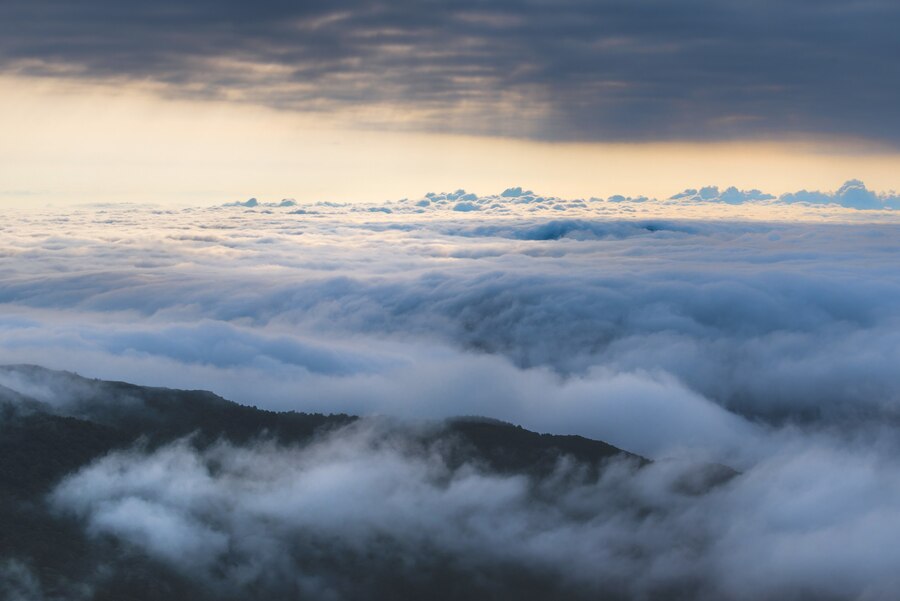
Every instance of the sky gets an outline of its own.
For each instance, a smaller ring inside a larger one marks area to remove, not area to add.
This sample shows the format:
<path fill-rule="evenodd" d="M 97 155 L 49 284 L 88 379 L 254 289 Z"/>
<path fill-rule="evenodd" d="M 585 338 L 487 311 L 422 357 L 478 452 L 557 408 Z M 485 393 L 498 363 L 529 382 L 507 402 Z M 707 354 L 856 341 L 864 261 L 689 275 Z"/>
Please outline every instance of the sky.
<path fill-rule="evenodd" d="M 378 202 L 460 187 L 491 195 L 515 184 L 571 198 L 623 194 L 665 198 L 687 187 L 713 185 L 758 188 L 777 195 L 803 189 L 836 190 L 847 180 L 860 179 L 876 190 L 900 189 L 900 127 L 896 29 L 900 8 L 889 0 L 752 2 L 726 0 L 558 2 L 262 2 L 249 7 L 240 2 L 136 2 L 125 7 L 103 0 L 70 3 L 8 1 L 0 9 L 0 201 L 3 205 L 102 202 L 210 203 L 250 198 Z"/>
<path fill-rule="evenodd" d="M 60 480 L 45 501 L 95 537 L 110 537 L 220 591 L 239 591 L 249 581 L 288 591 L 299 574 L 311 597 L 345 599 L 346 573 L 309 574 L 311 546 L 298 545 L 311 530 L 341 554 L 349 547 L 375 559 L 393 547 L 415 572 L 447 553 L 477 577 L 485 565 L 538 566 L 594 597 L 615 582 L 625 598 L 648 599 L 660 588 L 694 592 L 690 599 L 896 599 L 900 500 L 900 268 L 900 4 L 893 0 L 702 0 L 292 1 L 4 0 L 0 16 L 0 364 L 28 364 L 143 385 L 207 390 L 260 409 L 359 414 L 363 423 L 300 449 L 260 440 L 199 450 L 184 442 L 112 453 Z M 655 461 L 640 472 L 619 464 L 588 485 L 574 484 L 580 466 L 563 463 L 541 486 L 467 465 L 451 476 L 438 457 L 384 442 L 384 415 L 413 428 L 458 414 L 487 416 L 538 431 L 592 437 Z M 0 369 L 0 383 L 70 416 L 74 375 Z M 740 473 L 706 495 L 678 492 L 678 483 L 702 462 L 724 463 Z M 40 572 L 0 562 L 0 587 L 13 576 L 40 588 Z"/>

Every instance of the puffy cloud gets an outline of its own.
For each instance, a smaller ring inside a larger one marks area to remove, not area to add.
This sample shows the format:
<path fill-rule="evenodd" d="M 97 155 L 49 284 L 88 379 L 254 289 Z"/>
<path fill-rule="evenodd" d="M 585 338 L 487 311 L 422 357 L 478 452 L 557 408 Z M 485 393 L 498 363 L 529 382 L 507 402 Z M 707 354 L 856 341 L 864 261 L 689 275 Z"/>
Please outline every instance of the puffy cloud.
<path fill-rule="evenodd" d="M 283 199 L 277 203 L 260 203 L 257 198 L 253 197 L 245 201 L 238 201 L 227 203 L 221 206 L 228 207 L 239 207 L 254 208 L 258 207 L 281 208 L 293 207 L 297 204 L 295 200 L 291 199 Z"/>
<path fill-rule="evenodd" d="M 783 194 L 778 201 L 785 203 L 834 204 L 855 209 L 900 209 L 900 196 L 893 192 L 877 193 L 868 189 L 862 181 L 853 179 L 846 182 L 836 191 L 832 193 L 825 193 L 817 191 L 812 192 L 804 190 L 794 193 Z"/>
<path fill-rule="evenodd" d="M 453 206 L 453 211 L 463 212 L 476 211 L 480 210 L 478 206 L 470 202 L 459 202 Z"/>
<path fill-rule="evenodd" d="M 240 201 L 236 201 L 231 203 L 227 203 L 222 206 L 227 206 L 246 207 L 251 208 L 259 206 L 258 200 L 254 197 L 242 202 Z"/>
<path fill-rule="evenodd" d="M 657 215 L 705 218 L 710 216 L 704 207 L 733 205 L 738 212 L 740 206 L 757 207 L 763 211 L 759 216 L 791 220 L 798 218 L 798 212 L 787 210 L 787 205 L 795 204 L 799 207 L 819 207 L 892 210 L 900 209 L 900 201 L 894 191 L 878 193 L 868 190 L 860 180 L 849 180 L 835 193 L 810 192 L 805 190 L 776 196 L 756 189 L 742 190 L 732 186 L 722 189 L 715 185 L 686 189 L 664 200 L 639 196 L 612 195 L 606 198 L 570 199 L 538 194 L 519 186 L 506 189 L 500 193 L 481 195 L 461 189 L 451 192 L 430 192 L 418 199 L 403 199 L 378 205 L 319 202 L 304 208 L 296 208 L 296 201 L 285 199 L 279 202 L 261 202 L 254 198 L 244 202 L 225 203 L 222 207 L 243 208 L 262 211 L 277 209 L 292 208 L 291 214 L 344 214 L 348 212 L 395 213 L 415 215 L 430 214 L 444 214 L 450 219 L 455 213 L 475 212 L 516 217 L 539 215 L 543 213 L 572 217 L 620 216 L 638 209 L 648 215 Z M 742 219 L 747 217 L 747 213 L 736 212 L 733 216 Z M 775 212 L 777 205 L 785 205 L 784 213 Z"/>
<path fill-rule="evenodd" d="M 529 190 L 524 190 L 520 187 L 515 187 L 511 188 L 508 188 L 499 195 L 506 198 L 517 198 L 525 196 L 533 196 L 533 192 Z"/>
<path fill-rule="evenodd" d="M 717 202 L 731 204 L 741 204 L 747 202 L 773 200 L 776 197 L 756 189 L 750 190 L 740 190 L 733 186 L 727 188 L 721 192 L 718 186 L 709 186 L 698 189 L 687 189 L 680 193 L 674 195 L 669 199 L 673 200 L 699 202 Z"/>
<path fill-rule="evenodd" d="M 635 197 L 619 195 L 613 195 L 605 199 L 609 202 L 620 203 L 628 202 L 641 203 L 649 201 L 650 199 L 644 196 L 639 196 Z M 591 199 L 597 201 L 602 199 Z"/>

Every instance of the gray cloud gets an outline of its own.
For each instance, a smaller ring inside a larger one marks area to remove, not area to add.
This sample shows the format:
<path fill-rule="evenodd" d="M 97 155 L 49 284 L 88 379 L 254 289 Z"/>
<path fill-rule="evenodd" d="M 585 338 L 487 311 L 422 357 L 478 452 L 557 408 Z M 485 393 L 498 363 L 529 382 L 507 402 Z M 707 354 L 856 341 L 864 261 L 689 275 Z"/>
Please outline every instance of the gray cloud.
<path fill-rule="evenodd" d="M 520 216 L 528 214 L 568 215 L 583 209 L 587 213 L 618 215 L 644 203 L 696 207 L 718 204 L 769 207 L 774 204 L 797 205 L 808 207 L 839 207 L 857 210 L 877 210 L 888 211 L 900 209 L 900 198 L 893 190 L 879 192 L 871 190 L 860 180 L 848 180 L 834 192 L 826 192 L 802 190 L 777 196 L 757 189 L 741 190 L 733 186 L 722 189 L 716 185 L 687 189 L 662 200 L 639 196 L 612 195 L 606 198 L 566 199 L 537 193 L 517 187 L 507 189 L 498 194 L 481 195 L 461 189 L 451 192 L 429 192 L 419 199 L 406 199 L 386 202 L 380 205 L 349 206 L 325 202 L 292 210 L 293 214 L 313 215 L 348 211 L 353 212 L 418 214 L 474 212 L 481 214 Z M 260 203 L 254 197 L 245 201 L 228 203 L 222 206 L 269 212 L 278 208 L 295 207 L 295 201 L 287 199 L 280 202 Z M 560 227 L 572 221 L 559 220 L 536 227 L 532 233 L 520 232 L 520 236 L 555 235 L 551 232 L 540 234 L 541 228 Z M 637 227 L 679 227 L 670 220 L 647 222 Z M 499 228 L 494 223 L 482 229 L 474 229 L 471 234 L 480 235 Z M 586 229 L 612 227 L 604 224 L 596 224 Z M 611 231 L 597 235 L 620 235 Z M 622 227 L 633 227 L 635 224 L 622 224 Z"/>
<path fill-rule="evenodd" d="M 732 186 L 720 191 L 719 186 L 707 186 L 699 189 L 687 189 L 682 192 L 672 196 L 670 199 L 675 200 L 695 202 L 718 202 L 730 204 L 741 204 L 747 202 L 771 200 L 775 198 L 773 195 L 765 193 L 755 189 L 751 190 L 740 190 Z"/>
<path fill-rule="evenodd" d="M 353 599 L 386 584 L 377 574 L 401 574 L 405 582 L 427 582 L 438 573 L 491 589 L 498 582 L 522 583 L 523 594 L 596 598 L 600 592 L 632 599 L 892 599 L 897 589 L 895 539 L 900 535 L 898 449 L 900 331 L 897 215 L 893 212 L 767 199 L 708 203 L 709 198 L 633 202 L 625 199 L 572 201 L 514 188 L 490 197 L 459 191 L 376 205 L 233 206 L 160 211 L 149 207 L 9 211 L 0 227 L 0 363 L 31 362 L 139 384 L 209 390 L 266 409 L 386 414 L 418 421 L 459 414 L 486 414 L 541 431 L 586 434 L 659 460 L 646 468 L 614 463 L 596 480 L 567 460 L 545 481 L 494 473 L 473 462 L 451 468 L 437 450 L 411 446 L 413 427 L 371 417 L 306 447 L 289 447 L 262 440 L 244 446 L 177 444 L 120 450 L 68 475 L 49 496 L 52 508 L 84 529 L 98 548 L 112 540 L 123 555 L 139 551 L 173 572 L 203 583 L 213 599 L 254 591 L 257 596 Z M 48 404 L 60 415 L 93 416 L 96 382 L 18 370 L 0 370 L 0 397 L 17 403 L 16 391 Z M 698 460 L 724 462 L 741 470 L 740 476 L 704 494 L 686 494 Z M 0 565 L 10 595 L 49 595 L 28 565 L 18 562 Z M 116 393 L 102 411 L 129 411 L 138 400 Z M 453 211 L 460 201 L 479 206 L 478 212 Z M 773 221 L 740 220 L 748 209 Z"/>
<path fill-rule="evenodd" d="M 696 0 L 675 4 L 658 0 L 588 2 L 583 0 L 478 2 L 263 2 L 250 7 L 239 2 L 139 2 L 124 6 L 104 0 L 77 3 L 11 1 L 0 6 L 0 63 L 7 71 L 82 78 L 150 80 L 166 84 L 168 94 L 234 98 L 289 110 L 331 110 L 342 107 L 415 107 L 411 127 L 550 139 L 623 140 L 708 139 L 814 134 L 858 136 L 897 145 L 900 135 L 894 109 L 898 103 L 897 28 L 900 9 L 891 1 L 800 0 L 748 3 L 735 0 Z"/>
<path fill-rule="evenodd" d="M 29 566 L 17 560 L 8 559 L 0 563 L 0 593 L 10 601 L 44 601 L 45 597 L 43 593 L 41 583 Z"/>
<path fill-rule="evenodd" d="M 492 474 L 471 463 L 452 470 L 436 454 L 414 448 L 372 422 L 357 424 L 305 449 L 262 444 L 240 448 L 223 443 L 200 452 L 183 442 L 149 452 L 140 449 L 112 454 L 68 477 L 51 495 L 56 510 L 82 518 L 91 536 L 114 536 L 227 596 L 236 590 L 295 591 L 321 598 L 360 598 L 386 584 L 377 582 L 380 562 L 392 566 L 394 577 L 409 581 L 435 570 L 435 560 L 470 582 L 485 582 L 501 566 L 555 582 L 556 590 L 570 590 L 575 598 L 594 598 L 601 593 L 617 598 L 734 599 L 890 599 L 897 586 L 893 541 L 899 533 L 896 511 L 900 488 L 889 447 L 880 452 L 821 436 L 800 437 L 786 432 L 772 439 L 771 455 L 744 474 L 701 496 L 687 495 L 679 485 L 691 468 L 680 462 L 662 462 L 638 470 L 630 463 L 610 463 L 598 479 L 584 479 L 580 465 L 561 460 L 554 475 L 544 481 Z M 362 556 L 371 569 L 356 579 L 341 576 Z"/>

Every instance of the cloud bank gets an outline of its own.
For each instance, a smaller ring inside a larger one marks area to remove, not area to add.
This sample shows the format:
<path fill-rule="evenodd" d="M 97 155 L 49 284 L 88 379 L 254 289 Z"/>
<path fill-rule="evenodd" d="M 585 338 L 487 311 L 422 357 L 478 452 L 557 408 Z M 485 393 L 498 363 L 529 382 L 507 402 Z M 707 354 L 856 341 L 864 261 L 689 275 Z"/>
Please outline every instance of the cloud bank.
<path fill-rule="evenodd" d="M 492 3 L 338 2 L 256 3 L 251 11 L 241 2 L 133 2 L 126 9 L 108 0 L 91 0 L 77 4 L 12 0 L 0 7 L 0 70 L 43 77 L 151 83 L 167 95 L 225 99 L 307 112 L 351 111 L 360 121 L 398 127 L 561 140 L 699 140 L 796 135 L 832 135 L 879 140 L 896 146 L 900 136 L 894 108 L 900 100 L 895 29 L 900 19 L 900 9 L 890 0 L 850 3 L 843 1 L 793 0 L 775 5 L 722 0 L 699 0 L 677 5 L 658 0 L 549 3 L 527 0 Z"/>
<path fill-rule="evenodd" d="M 675 207 L 701 207 L 719 204 L 757 206 L 767 209 L 780 205 L 795 205 L 812 208 L 821 207 L 890 211 L 900 209 L 900 197 L 894 190 L 881 192 L 869 190 L 861 180 L 847 180 L 835 191 L 827 192 L 802 190 L 777 196 L 757 189 L 741 190 L 733 186 L 722 189 L 715 185 L 687 189 L 662 200 L 639 196 L 612 195 L 606 198 L 568 199 L 539 194 L 521 187 L 508 188 L 499 194 L 481 195 L 461 189 L 451 192 L 427 192 L 422 199 L 404 199 L 376 205 L 357 205 L 345 203 L 320 202 L 293 210 L 293 214 L 316 214 L 342 212 L 348 209 L 354 212 L 419 214 L 469 212 L 516 215 L 550 212 L 562 213 L 619 214 L 637 205 L 645 204 L 658 205 L 670 211 Z M 260 203 L 255 197 L 247 200 L 225 203 L 223 207 L 243 207 L 253 209 L 269 210 L 297 206 L 291 198 L 276 202 Z M 786 213 L 795 219 L 796 214 Z"/>
<path fill-rule="evenodd" d="M 679 462 L 663 462 L 639 469 L 627 461 L 608 464 L 597 479 L 587 478 L 579 464 L 561 460 L 552 476 L 538 482 L 519 475 L 497 475 L 470 463 L 453 469 L 438 454 L 413 447 L 375 423 L 360 423 L 306 448 L 291 448 L 262 443 L 247 447 L 218 444 L 201 451 L 182 441 L 151 452 L 136 450 L 110 454 L 61 482 L 50 499 L 57 511 L 80 518 L 90 537 L 112 536 L 197 581 L 220 598 L 231 598 L 235 591 L 255 590 L 275 598 L 299 595 L 339 599 L 364 598 L 374 590 L 400 595 L 427 594 L 453 599 L 478 586 L 533 599 L 562 591 L 574 598 L 775 599 L 889 599 L 898 584 L 891 550 L 900 525 L 895 514 L 900 490 L 894 462 L 858 446 L 827 439 L 780 439 L 780 453 L 757 464 L 748 472 L 700 496 L 684 490 L 691 467 Z M 437 573 L 458 581 L 447 590 L 429 589 Z M 367 566 L 355 578 L 345 577 L 359 565 Z M 381 580 L 384 571 L 394 574 L 391 583 Z M 846 476 L 834 482 L 836 470 Z"/>
<path fill-rule="evenodd" d="M 281 446 L 272 441 L 199 447 L 188 441 L 122 450 L 68 475 L 48 501 L 98 542 L 111 539 L 175 571 L 188 571 L 221 597 L 230 590 L 354 600 L 377 582 L 341 577 L 359 565 L 395 566 L 406 583 L 429 582 L 441 565 L 456 581 L 490 583 L 527 572 L 526 592 L 569 591 L 573 597 L 724 599 L 891 599 L 896 588 L 894 540 L 900 534 L 897 427 L 900 410 L 899 223 L 891 210 L 858 211 L 861 186 L 850 183 L 826 203 L 765 198 L 757 191 L 701 189 L 668 201 L 614 199 L 564 200 L 516 187 L 486 198 L 462 190 L 376 205 L 258 203 L 179 210 L 119 206 L 58 210 L 12 210 L 0 228 L 0 363 L 35 363 L 138 384 L 212 390 L 228 398 L 269 409 L 398 416 L 414 422 L 470 413 L 508 420 L 535 430 L 587 435 L 658 460 L 646 469 L 617 463 L 592 481 L 578 465 L 562 462 L 548 481 L 492 472 L 477 464 L 449 467 L 436 452 L 420 452 L 373 417 L 307 447 Z M 0 385 L 78 416 L 77 391 L 65 382 L 35 381 L 2 372 Z M 698 496 L 678 485 L 698 460 L 725 463 L 743 472 L 729 482 Z M 40 581 L 24 563 L 3 566 L 18 591 L 40 591 Z"/>
<path fill-rule="evenodd" d="M 782 203 L 837 204 L 846 207 L 858 209 L 900 209 L 900 196 L 893 192 L 879 194 L 866 188 L 865 184 L 859 180 L 848 180 L 838 190 L 832 193 L 825 193 L 817 191 L 812 192 L 804 190 L 791 194 L 786 194 L 779 197 Z"/>
<path fill-rule="evenodd" d="M 464 201 L 466 192 L 426 195 L 429 212 L 411 212 L 422 202 L 398 201 L 392 213 L 370 213 L 364 205 L 317 205 L 266 207 L 235 206 L 178 211 L 120 208 L 12 214 L 2 248 L 3 359 L 77 370 L 89 375 L 212 390 L 236 400 L 275 407 L 426 416 L 483 413 L 528 425 L 614 438 L 611 415 L 590 400 L 615 387 L 623 397 L 684 399 L 685 407 L 703 405 L 764 423 L 866 421 L 894 414 L 900 382 L 893 367 L 898 358 L 896 228 L 886 211 L 881 224 L 838 223 L 858 212 L 832 213 L 825 223 L 690 220 L 664 217 L 623 220 L 622 201 L 562 201 L 513 187 L 497 196 Z M 502 201 L 503 212 L 462 213 L 434 206 Z M 676 199 L 670 203 L 632 203 L 647 215 L 661 206 L 694 212 L 708 205 Z M 808 211 L 808 206 L 768 204 L 772 211 Z M 539 399 L 568 399 L 562 412 Z M 637 445 L 635 450 L 655 454 L 666 445 Z M 570 206 L 533 213 L 533 205 Z"/>

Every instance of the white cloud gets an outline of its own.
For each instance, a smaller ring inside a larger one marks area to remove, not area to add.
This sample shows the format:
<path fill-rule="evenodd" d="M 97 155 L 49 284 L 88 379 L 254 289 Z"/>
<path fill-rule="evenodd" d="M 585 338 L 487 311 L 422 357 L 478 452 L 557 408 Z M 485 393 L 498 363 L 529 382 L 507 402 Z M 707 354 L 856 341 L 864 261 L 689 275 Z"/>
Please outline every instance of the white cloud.
<path fill-rule="evenodd" d="M 463 575 L 480 566 L 547 566 L 557 576 L 594 591 L 613 582 L 638 598 L 675 584 L 709 599 L 783 598 L 802 594 L 886 600 L 896 588 L 890 542 L 899 532 L 895 425 L 900 405 L 899 225 L 895 213 L 809 203 L 784 204 L 739 192 L 740 204 L 729 205 L 730 190 L 694 200 L 622 199 L 571 201 L 515 189 L 484 198 L 462 190 L 378 205 L 252 206 L 161 211 L 145 207 L 9 212 L 0 239 L 0 363 L 28 362 L 147 385 L 210 389 L 234 400 L 271 409 L 395 415 L 415 419 L 481 413 L 537 430 L 587 435 L 664 461 L 636 476 L 623 466 L 595 484 L 545 491 L 554 503 L 536 501 L 527 482 L 469 468 L 451 475 L 436 456 L 411 456 L 402 444 L 378 448 L 370 431 L 353 432 L 306 450 L 266 446 L 197 450 L 185 443 L 149 452 L 139 449 L 110 456 L 70 477 L 54 495 L 60 509 L 79 515 L 95 535 L 112 535 L 170 564 L 202 571 L 217 587 L 263 579 L 275 588 L 293 573 L 301 589 L 318 598 L 348 594 L 333 577 L 300 571 L 310 549 L 290 542 L 312 536 L 351 554 L 380 549 L 388 530 L 401 557 L 452 557 Z M 727 462 L 745 475 L 701 499 L 675 492 L 686 458 Z M 71 382 L 31 381 L 5 373 L 0 383 L 77 414 Z M 480 208 L 473 215 L 451 210 L 461 202 Z"/>
<path fill-rule="evenodd" d="M 778 199 L 783 203 L 804 203 L 813 205 L 822 204 L 833 204 L 855 209 L 900 209 L 900 197 L 894 192 L 877 193 L 868 189 L 862 181 L 853 179 L 846 182 L 837 190 L 832 193 L 802 190 L 798 192 L 785 194 Z"/>
<path fill-rule="evenodd" d="M 719 186 L 707 186 L 699 189 L 687 189 L 680 193 L 674 195 L 669 199 L 685 202 L 714 203 L 739 204 L 750 202 L 755 202 L 771 200 L 776 197 L 756 189 L 750 190 L 740 190 L 733 186 L 720 191 Z"/>
<path fill-rule="evenodd" d="M 531 427 L 615 438 L 591 405 L 592 390 L 621 406 L 606 390 L 630 399 L 621 383 L 629 380 L 651 399 L 671 396 L 673 407 L 694 397 L 737 415 L 774 424 L 795 420 L 878 420 L 898 406 L 898 322 L 897 227 L 885 216 L 885 224 L 728 222 L 653 218 L 627 220 L 588 218 L 580 208 L 567 218 L 491 217 L 478 221 L 402 214 L 363 216 L 341 205 L 330 215 L 292 215 L 289 209 L 268 214 L 220 208 L 166 211 L 138 208 L 11 214 L 0 264 L 3 276 L 0 362 L 28 362 L 146 384 L 206 388 L 236 400 L 271 407 L 429 416 L 477 412 L 522 421 Z M 679 445 L 680 429 L 665 437 L 620 441 L 651 454 Z M 577 396 L 563 412 L 552 408 Z M 707 438 L 718 453 L 724 446 Z"/>

